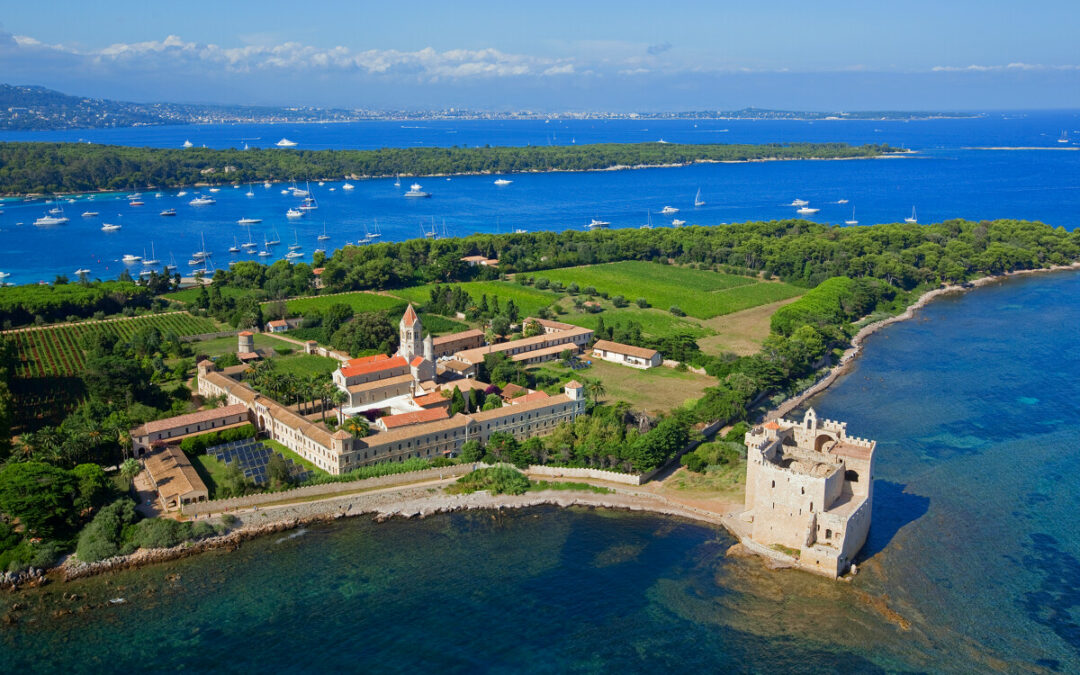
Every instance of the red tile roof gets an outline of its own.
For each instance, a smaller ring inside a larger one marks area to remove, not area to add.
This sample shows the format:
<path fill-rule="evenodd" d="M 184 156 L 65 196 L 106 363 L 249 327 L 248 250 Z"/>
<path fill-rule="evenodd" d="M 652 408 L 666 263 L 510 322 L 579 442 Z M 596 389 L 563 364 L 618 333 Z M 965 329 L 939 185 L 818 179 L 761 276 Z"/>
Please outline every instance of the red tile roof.
<path fill-rule="evenodd" d="M 144 425 L 147 434 L 190 425 L 194 425 L 230 416 L 247 413 L 247 407 L 242 404 L 235 404 L 196 412 L 170 418 L 148 422 Z"/>
<path fill-rule="evenodd" d="M 268 325 L 275 327 L 283 326 L 287 326 L 287 322 L 284 320 L 273 320 L 269 322 L 268 321 Z"/>
<path fill-rule="evenodd" d="M 424 361 L 423 357 L 418 355 L 414 357 L 410 363 L 411 367 L 416 367 L 420 365 Z"/>
<path fill-rule="evenodd" d="M 525 403 L 530 403 L 539 400 L 549 398 L 548 394 L 542 391 L 537 391 L 535 392 L 516 397 L 509 400 L 510 405 L 519 405 Z"/>
<path fill-rule="evenodd" d="M 418 318 L 413 307 L 410 302 L 402 319 L 405 325 L 411 325 L 417 322 Z"/>
<path fill-rule="evenodd" d="M 416 424 L 441 420 L 450 418 L 447 409 L 441 407 L 428 409 L 421 411 L 412 412 L 382 417 L 381 422 L 385 428 L 390 429 Z"/>
<path fill-rule="evenodd" d="M 390 369 L 405 367 L 407 364 L 404 358 L 400 356 L 396 356 L 392 358 L 365 363 L 353 366 L 347 364 L 341 368 L 342 374 L 347 378 Z"/>
<path fill-rule="evenodd" d="M 357 366 L 370 363 L 382 361 L 390 359 L 390 357 L 384 354 L 373 355 L 351 359 L 344 364 L 347 366 Z"/>
<path fill-rule="evenodd" d="M 449 403 L 449 399 L 440 392 L 435 392 L 435 393 L 413 398 L 414 403 L 424 408 L 443 405 Z"/>
<path fill-rule="evenodd" d="M 253 333 L 249 331 L 242 331 L 237 335 L 242 336 L 249 337 L 253 335 Z"/>

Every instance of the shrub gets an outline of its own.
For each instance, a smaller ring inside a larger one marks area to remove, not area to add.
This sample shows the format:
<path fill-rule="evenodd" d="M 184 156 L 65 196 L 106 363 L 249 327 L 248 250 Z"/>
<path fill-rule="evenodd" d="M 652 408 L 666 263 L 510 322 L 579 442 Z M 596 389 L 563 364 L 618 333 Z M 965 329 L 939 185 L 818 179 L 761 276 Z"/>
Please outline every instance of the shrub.
<path fill-rule="evenodd" d="M 535 284 L 536 288 L 541 289 L 548 289 L 551 285 L 551 281 L 545 278 L 541 277 L 536 279 Z"/>
<path fill-rule="evenodd" d="M 639 308 L 645 308 L 649 307 L 648 301 L 643 297 L 639 297 L 635 302 Z"/>
<path fill-rule="evenodd" d="M 679 307 L 674 305 L 670 307 L 669 311 L 672 315 L 681 317 L 685 316 L 685 312 Z"/>
<path fill-rule="evenodd" d="M 226 513 L 228 514 L 221 515 L 220 519 L 221 523 L 227 527 L 233 527 L 240 521 L 235 515 Z"/>
<path fill-rule="evenodd" d="M 611 301 L 614 306 L 618 308 L 626 307 L 628 304 L 628 302 L 623 295 L 616 295 L 611 297 Z"/>
<path fill-rule="evenodd" d="M 749 425 L 746 421 L 741 421 L 732 426 L 732 427 L 723 438 L 724 441 L 730 442 L 743 443 L 746 433 L 749 429 Z"/>
<path fill-rule="evenodd" d="M 462 477 L 453 485 L 449 487 L 447 492 L 465 494 L 481 490 L 486 490 L 493 494 L 523 494 L 530 488 L 530 483 L 527 477 L 519 471 L 513 468 L 502 466 L 496 466 L 476 470 Z"/>
<path fill-rule="evenodd" d="M 150 518 L 137 523 L 131 530 L 131 545 L 135 548 L 171 548 L 192 537 L 192 523 L 176 521 L 170 518 Z"/>
<path fill-rule="evenodd" d="M 275 353 L 279 356 L 286 356 L 291 355 L 294 351 L 294 349 L 289 347 L 274 347 Z"/>
<path fill-rule="evenodd" d="M 79 535 L 76 551 L 78 558 L 85 562 L 94 562 L 123 553 L 125 528 L 137 521 L 138 515 L 133 501 L 125 497 L 103 507 Z"/>

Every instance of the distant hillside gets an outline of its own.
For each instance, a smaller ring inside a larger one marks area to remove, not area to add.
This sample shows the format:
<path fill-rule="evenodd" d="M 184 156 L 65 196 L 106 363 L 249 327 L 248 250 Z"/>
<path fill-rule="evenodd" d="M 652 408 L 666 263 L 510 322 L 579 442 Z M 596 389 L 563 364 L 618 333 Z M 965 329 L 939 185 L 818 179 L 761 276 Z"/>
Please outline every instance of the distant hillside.
<path fill-rule="evenodd" d="M 275 108 L 271 107 L 163 103 L 134 103 L 72 96 L 42 87 L 0 84 L 0 130 L 58 130 L 62 129 L 124 127 L 147 125 L 247 122 L 297 122 L 354 120 L 367 116 L 357 111 L 308 107 Z"/>
<path fill-rule="evenodd" d="M 145 105 L 71 96 L 41 87 L 0 84 L 0 130 L 48 130 L 74 128 L 126 127 L 139 125 L 176 123 L 180 120 L 169 120 Z"/>

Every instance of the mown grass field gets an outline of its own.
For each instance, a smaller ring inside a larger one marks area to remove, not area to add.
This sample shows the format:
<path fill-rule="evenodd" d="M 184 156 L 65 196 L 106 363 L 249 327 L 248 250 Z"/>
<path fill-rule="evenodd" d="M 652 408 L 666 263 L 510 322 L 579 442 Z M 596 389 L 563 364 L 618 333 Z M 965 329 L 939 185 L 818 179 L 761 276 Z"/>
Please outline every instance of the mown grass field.
<path fill-rule="evenodd" d="M 293 299 L 286 302 L 286 307 L 290 315 L 302 315 L 314 312 L 321 312 L 334 304 L 344 304 L 350 306 L 356 313 L 386 310 L 405 312 L 406 302 L 398 298 L 364 291 L 326 296 L 317 296 Z"/>
<path fill-rule="evenodd" d="M 641 309 L 635 308 L 608 309 L 598 314 L 572 312 L 556 317 L 559 321 L 589 328 L 596 329 L 601 317 L 608 328 L 617 325 L 625 326 L 631 323 L 640 324 L 643 332 L 653 337 L 661 337 L 674 334 L 683 333 L 699 338 L 712 335 L 714 331 L 691 319 L 676 317 L 665 310 L 651 309 Z"/>
<path fill-rule="evenodd" d="M 213 339 L 191 343 L 191 347 L 196 355 L 204 355 L 210 357 L 216 357 L 228 353 L 236 353 L 238 346 L 238 338 L 234 336 Z M 260 333 L 255 333 L 254 340 L 256 349 L 288 349 L 299 350 L 303 348 Z"/>
<path fill-rule="evenodd" d="M 195 317 L 186 313 L 174 313 L 163 315 L 152 315 L 99 322 L 84 322 L 51 326 L 47 328 L 8 333 L 3 336 L 14 342 L 17 348 L 19 363 L 16 370 L 16 377 L 66 377 L 80 374 L 85 366 L 85 355 L 79 344 L 84 336 L 103 333 L 118 335 L 122 340 L 147 327 L 155 327 L 164 334 L 173 332 L 180 336 L 215 332 L 221 329 L 216 322 L 207 318 Z"/>
<path fill-rule="evenodd" d="M 491 281 L 477 281 L 458 284 L 476 300 L 479 301 L 482 295 L 487 294 L 490 303 L 492 297 L 498 297 L 501 308 L 505 306 L 506 302 L 512 298 L 519 309 L 522 318 L 536 313 L 540 308 L 548 306 L 555 302 L 560 296 L 552 292 L 507 282 Z M 422 305 L 430 301 L 430 292 L 435 284 L 430 284 L 389 291 L 392 294 L 418 305 Z"/>
<path fill-rule="evenodd" d="M 635 410 L 645 410 L 651 413 L 670 410 L 689 400 L 695 400 L 701 397 L 707 387 L 716 385 L 715 378 L 665 367 L 658 367 L 647 370 L 641 370 L 604 361 L 586 356 L 593 364 L 589 368 L 575 371 L 559 365 L 557 361 L 551 361 L 529 370 L 545 372 L 558 378 L 560 383 L 573 379 L 580 381 L 599 379 L 607 390 L 602 402 L 609 403 L 626 400 Z M 560 385 L 548 388 L 548 393 L 560 393 Z"/>
<path fill-rule="evenodd" d="M 166 299 L 186 303 L 191 303 L 195 301 L 199 294 L 199 287 L 193 287 L 170 293 L 160 296 Z M 221 286 L 221 293 L 224 298 L 232 298 L 239 297 L 249 292 L 255 292 L 227 286 Z"/>
<path fill-rule="evenodd" d="M 576 282 L 581 289 L 591 286 L 610 295 L 622 295 L 632 304 L 639 298 L 645 298 L 651 307 L 666 311 L 676 305 L 691 317 L 706 319 L 799 295 L 805 290 L 782 283 L 762 281 L 747 277 L 640 261 L 629 261 L 598 265 L 551 270 L 535 273 L 535 277 L 568 284 Z"/>
<path fill-rule="evenodd" d="M 287 356 L 274 358 L 273 361 L 279 374 L 290 374 L 301 377 L 322 376 L 328 376 L 341 364 L 335 359 L 309 354 L 294 354 Z"/>

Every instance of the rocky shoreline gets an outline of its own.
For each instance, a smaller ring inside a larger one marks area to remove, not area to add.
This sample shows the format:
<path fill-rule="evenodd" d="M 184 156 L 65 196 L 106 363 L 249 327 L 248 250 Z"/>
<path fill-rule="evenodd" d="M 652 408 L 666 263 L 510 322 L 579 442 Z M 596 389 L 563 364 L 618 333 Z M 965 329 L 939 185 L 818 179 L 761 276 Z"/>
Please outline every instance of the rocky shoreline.
<path fill-rule="evenodd" d="M 924 307 L 935 299 L 943 295 L 966 292 L 982 286 L 1020 276 L 1068 270 L 1080 270 L 1080 261 L 1067 265 L 1057 265 L 1046 268 L 1008 272 L 1002 275 L 983 277 L 963 284 L 943 286 L 924 293 L 901 314 L 875 322 L 861 328 L 851 340 L 851 345 L 843 354 L 839 362 L 820 380 L 808 389 L 785 401 L 764 416 L 766 420 L 776 419 L 784 416 L 827 388 L 850 369 L 856 358 L 861 352 L 866 339 L 870 336 L 888 325 L 913 318 L 918 310 Z"/>
<path fill-rule="evenodd" d="M 493 495 L 483 491 L 464 495 L 453 495 L 429 488 L 412 488 L 376 495 L 361 494 L 256 510 L 239 514 L 240 525 L 226 534 L 163 549 L 142 549 L 129 555 L 115 557 L 92 563 L 82 563 L 70 557 L 50 573 L 62 582 L 179 559 L 217 549 L 233 550 L 243 542 L 254 538 L 296 529 L 307 525 L 329 522 L 349 517 L 371 516 L 376 523 L 396 518 L 420 518 L 457 511 L 518 509 L 544 506 L 600 508 L 654 513 L 693 520 L 715 526 L 724 526 L 724 515 L 668 501 L 662 497 L 643 492 L 613 492 L 608 494 L 580 491 L 546 491 L 514 495 Z"/>

